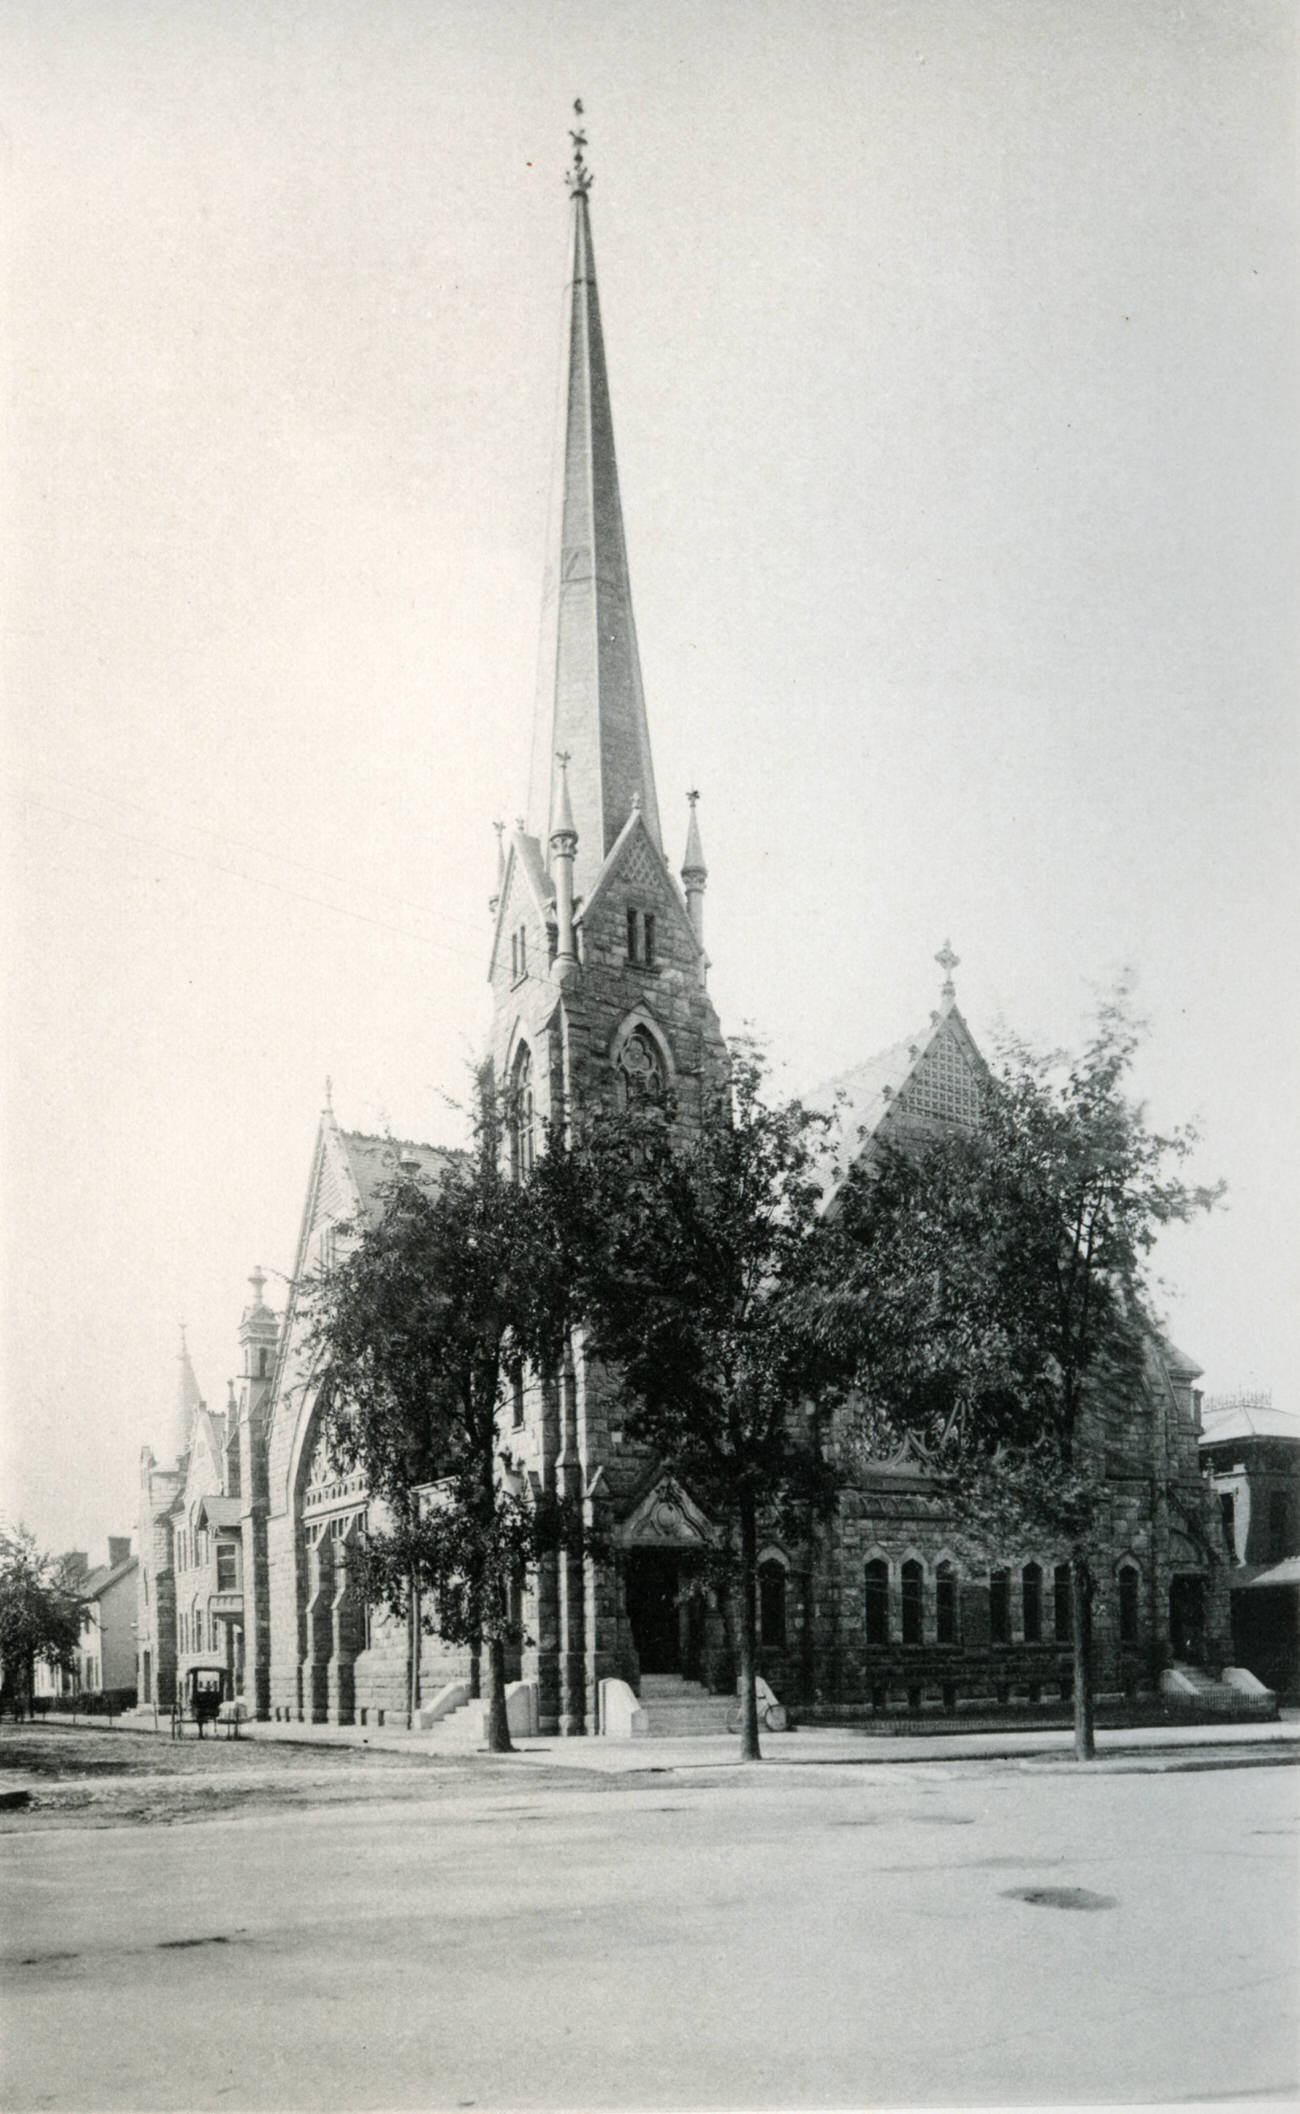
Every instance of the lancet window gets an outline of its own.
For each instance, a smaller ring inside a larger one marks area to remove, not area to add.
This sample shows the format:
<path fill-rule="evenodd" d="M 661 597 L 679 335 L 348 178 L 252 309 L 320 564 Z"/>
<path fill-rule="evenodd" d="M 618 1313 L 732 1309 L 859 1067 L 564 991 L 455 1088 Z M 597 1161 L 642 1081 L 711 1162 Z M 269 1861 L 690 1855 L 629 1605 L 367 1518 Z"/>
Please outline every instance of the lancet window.
<path fill-rule="evenodd" d="M 520 1049 L 514 1068 L 511 1111 L 512 1169 L 516 1179 L 524 1179 L 531 1173 L 535 1162 L 535 1109 L 531 1051 L 525 1043 Z"/>

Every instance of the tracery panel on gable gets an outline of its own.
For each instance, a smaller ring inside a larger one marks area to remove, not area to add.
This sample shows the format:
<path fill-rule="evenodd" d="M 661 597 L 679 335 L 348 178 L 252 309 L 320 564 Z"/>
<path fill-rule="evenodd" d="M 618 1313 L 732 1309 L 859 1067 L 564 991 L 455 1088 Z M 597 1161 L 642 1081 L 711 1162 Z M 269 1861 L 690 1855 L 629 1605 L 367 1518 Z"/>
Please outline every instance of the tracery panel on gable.
<path fill-rule="evenodd" d="M 897 1104 L 909 1114 L 973 1125 L 979 1119 L 980 1103 L 978 1080 L 971 1062 L 951 1033 L 941 1035 L 921 1057 L 898 1097 Z"/>
<path fill-rule="evenodd" d="M 364 1512 L 367 1490 L 366 1478 L 361 1470 L 344 1471 L 334 1459 L 323 1424 L 318 1430 L 308 1466 L 303 1492 L 301 1509 L 309 1540 L 318 1540 L 323 1522 L 330 1521 L 333 1538 L 341 1538 L 333 1529 L 333 1521 L 341 1517 Z"/>

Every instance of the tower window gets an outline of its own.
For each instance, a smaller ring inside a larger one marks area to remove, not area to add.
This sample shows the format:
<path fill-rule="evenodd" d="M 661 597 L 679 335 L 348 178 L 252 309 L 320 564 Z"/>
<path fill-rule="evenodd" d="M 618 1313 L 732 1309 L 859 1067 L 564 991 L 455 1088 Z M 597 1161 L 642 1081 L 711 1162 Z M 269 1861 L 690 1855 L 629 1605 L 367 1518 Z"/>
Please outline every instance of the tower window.
<path fill-rule="evenodd" d="M 626 914 L 627 942 L 627 960 L 644 967 L 653 967 L 656 962 L 656 920 L 654 914 L 630 907 Z"/>
<path fill-rule="evenodd" d="M 660 1052 L 651 1034 L 644 1027 L 636 1027 L 628 1038 L 623 1048 L 619 1061 L 624 1096 L 627 1103 L 663 1100 L 665 1086 L 663 1063 Z"/>
<path fill-rule="evenodd" d="M 869 1646 L 886 1646 L 890 1641 L 888 1568 L 884 1559 L 873 1559 L 865 1567 L 865 1618 L 866 1640 Z"/>
<path fill-rule="evenodd" d="M 527 974 L 527 929 L 525 924 L 521 924 L 512 932 L 511 943 L 511 974 L 512 982 L 520 982 Z"/>
<path fill-rule="evenodd" d="M 525 1419 L 525 1402 L 524 1383 L 522 1367 L 516 1365 L 510 1375 L 511 1409 L 512 1428 L 517 1430 L 523 1427 Z"/>
<path fill-rule="evenodd" d="M 511 1116 L 512 1154 L 513 1172 L 517 1179 L 525 1179 L 532 1171 L 535 1159 L 534 1106 L 531 1053 L 526 1044 L 521 1047 L 515 1064 Z"/>
<path fill-rule="evenodd" d="M 268 1374 L 268 1362 L 269 1354 L 267 1348 L 260 1348 L 258 1352 L 258 1358 L 257 1373 L 259 1378 L 265 1378 Z"/>

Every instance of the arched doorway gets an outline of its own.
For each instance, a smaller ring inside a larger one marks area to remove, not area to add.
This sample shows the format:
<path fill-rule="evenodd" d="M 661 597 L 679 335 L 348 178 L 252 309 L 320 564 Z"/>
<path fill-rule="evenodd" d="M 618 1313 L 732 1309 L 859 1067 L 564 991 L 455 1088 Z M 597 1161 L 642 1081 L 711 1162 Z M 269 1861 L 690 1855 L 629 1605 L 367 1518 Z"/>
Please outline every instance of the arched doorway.
<path fill-rule="evenodd" d="M 1201 1574 L 1179 1573 L 1172 1577 L 1169 1591 L 1170 1639 L 1174 1660 L 1198 1664 L 1203 1661 L 1205 1649 L 1205 1579 Z"/>

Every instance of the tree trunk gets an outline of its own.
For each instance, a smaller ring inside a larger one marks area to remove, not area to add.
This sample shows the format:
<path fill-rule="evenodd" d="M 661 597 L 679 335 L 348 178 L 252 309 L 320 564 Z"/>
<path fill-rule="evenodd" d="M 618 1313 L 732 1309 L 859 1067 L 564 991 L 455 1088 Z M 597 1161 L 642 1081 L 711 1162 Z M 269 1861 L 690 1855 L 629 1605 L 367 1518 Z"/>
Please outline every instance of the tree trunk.
<path fill-rule="evenodd" d="M 471 1700 L 479 1700 L 482 1694 L 482 1637 L 476 1637 L 470 1644 L 470 1661 L 469 1692 Z"/>
<path fill-rule="evenodd" d="M 421 1697 L 420 1686 L 421 1630 L 420 1597 L 416 1578 L 413 1572 L 410 1578 L 408 1631 L 409 1645 L 409 1676 L 408 1729 L 416 1730 Z"/>
<path fill-rule="evenodd" d="M 760 1761 L 755 1679 L 756 1671 L 756 1608 L 757 1530 L 752 1496 L 746 1491 L 741 1497 L 740 1516 L 741 1553 L 739 1646 L 740 1667 L 741 1761 Z"/>
<path fill-rule="evenodd" d="M 513 1753 L 508 1724 L 505 1689 L 505 1639 L 495 1634 L 488 1641 L 488 1691 L 486 1721 L 486 1745 L 489 1753 Z"/>
<path fill-rule="evenodd" d="M 1095 1757 L 1093 1682 L 1092 1617 L 1093 1584 L 1090 1566 L 1086 1559 L 1076 1557 L 1071 1560 L 1073 1660 L 1074 1749 L 1077 1761 L 1088 1761 Z"/>

